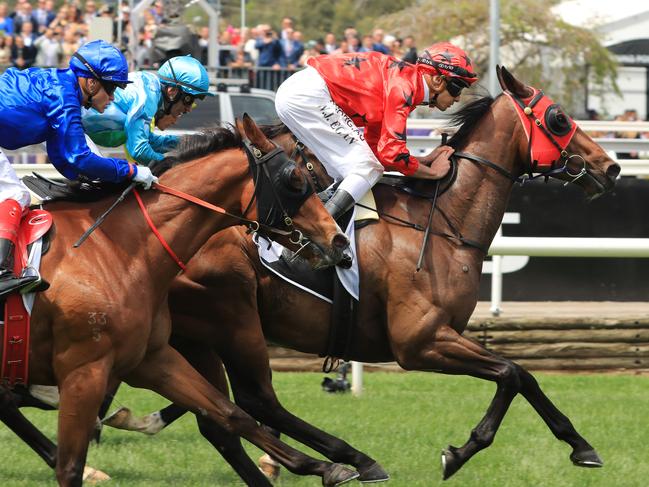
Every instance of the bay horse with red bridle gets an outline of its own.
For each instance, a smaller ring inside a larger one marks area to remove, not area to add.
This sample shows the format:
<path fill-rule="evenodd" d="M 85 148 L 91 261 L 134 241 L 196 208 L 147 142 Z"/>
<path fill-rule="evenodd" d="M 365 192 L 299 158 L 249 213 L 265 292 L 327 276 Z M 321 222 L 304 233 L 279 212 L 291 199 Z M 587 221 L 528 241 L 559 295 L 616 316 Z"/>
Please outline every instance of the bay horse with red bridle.
<path fill-rule="evenodd" d="M 162 174 L 156 190 L 136 194 L 145 215 L 144 219 L 133 197 L 120 204 L 82 246 L 74 248 L 73 243 L 107 205 L 107 200 L 86 204 L 59 202 L 47 205 L 57 224 L 49 252 L 42 259 L 42 275 L 52 284 L 48 291 L 37 296 L 32 315 L 29 384 L 57 385 L 60 392 L 56 476 L 61 486 L 80 486 L 89 442 L 94 429 L 97 413 L 108 386 L 120 381 L 152 390 L 189 409 L 225 431 L 248 439 L 297 473 L 321 476 L 325 485 L 336 485 L 355 477 L 356 473 L 342 466 L 310 458 L 277 440 L 194 370 L 184 358 L 167 343 L 171 328 L 167 299 L 169 287 L 183 262 L 187 262 L 214 233 L 245 220 L 252 228 L 272 232 L 279 221 L 282 225 L 279 232 L 285 240 L 301 241 L 306 234 L 316 249 L 313 265 L 331 265 L 340 260 L 348 241 L 308 186 L 306 180 L 284 153 L 267 140 L 248 116 L 239 130 L 220 129 L 204 135 L 183 138 L 178 158 L 164 161 L 174 166 Z M 25 423 L 11 414 L 11 394 L 3 385 L 0 389 L 0 408 L 3 417 L 18 421 L 17 430 L 25 431 Z M 242 149 L 242 136 L 248 147 L 249 157 Z"/>
<path fill-rule="evenodd" d="M 514 181 L 536 172 L 580 185 L 591 198 L 611 189 L 621 168 L 540 91 L 523 84 L 504 68 L 497 69 L 504 95 L 482 98 L 463 108 L 455 118 L 463 124 L 449 142 L 456 150 L 456 180 L 438 199 L 422 270 L 416 271 L 423 229 L 431 212 L 431 200 L 415 196 L 381 184 L 374 189 L 381 220 L 356 231 L 360 280 L 357 323 L 345 358 L 363 362 L 397 361 L 404 369 L 467 375 L 496 382 L 496 393 L 486 413 L 462 447 L 449 446 L 442 453 L 444 479 L 456 473 L 473 455 L 491 444 L 513 398 L 522 393 L 556 437 L 572 446 L 571 461 L 577 466 L 594 467 L 603 465 L 594 448 L 576 431 L 569 419 L 544 394 L 534 377 L 517 363 L 496 355 L 462 334 L 475 307 L 483 259 L 503 217 Z M 188 271 L 173 283 L 170 298 L 173 326 L 172 343 L 212 382 L 224 384 L 220 365 L 214 365 L 215 352 L 225 363 L 236 403 L 260 421 L 300 441 L 333 460 L 352 464 L 361 472 L 370 466 L 351 446 L 315 428 L 284 409 L 273 391 L 265 340 L 303 352 L 320 354 L 327 350 L 331 312 L 329 304 L 283 281 L 260 264 L 256 247 L 251 238 L 235 228 L 214 235 L 189 264 Z M 556 161 L 547 167 L 540 164 L 555 147 Z M 182 412 L 173 406 L 164 412 L 171 420 Z"/>
<path fill-rule="evenodd" d="M 501 86 L 509 94 L 481 99 L 460 110 L 456 118 L 463 125 L 449 143 L 458 151 L 455 182 L 438 199 L 422 270 L 415 272 L 423 230 L 431 213 L 431 201 L 382 184 L 374 189 L 381 220 L 356 231 L 360 277 L 360 295 L 357 324 L 346 358 L 364 362 L 396 361 L 405 369 L 472 376 L 496 382 L 496 394 L 485 415 L 462 448 L 448 447 L 442 454 L 444 479 L 456 473 L 473 455 L 490 444 L 515 394 L 522 393 L 557 437 L 572 446 L 571 460 L 578 466 L 602 466 L 597 453 L 547 397 L 531 374 L 514 362 L 495 355 L 462 334 L 476 304 L 482 261 L 501 221 L 514 181 L 534 170 L 580 185 L 592 197 L 612 188 L 620 168 L 603 150 L 551 104 L 546 103 L 550 132 L 535 135 L 561 141 L 571 131 L 570 138 L 560 150 L 559 164 L 549 168 L 534 167 L 526 124 L 544 117 L 530 107 L 531 119 L 523 108 L 545 99 L 541 93 L 515 79 L 505 68 L 497 70 Z M 271 385 L 266 340 L 307 353 L 323 353 L 327 348 L 332 306 L 278 278 L 259 263 L 256 246 L 244 232 L 231 228 L 212 237 L 188 264 L 188 270 L 173 283 L 170 299 L 173 321 L 173 343 L 203 375 L 226 391 L 228 387 L 216 354 L 225 362 L 236 402 L 257 419 L 311 447 L 335 461 L 354 464 L 364 481 L 388 479 L 376 463 L 345 443 L 297 418 L 282 407 Z M 230 434 L 212 435 L 207 439 L 232 455 L 226 457 L 243 477 L 248 467 Z M 161 414 L 168 422 L 182 413 L 182 408 L 173 405 Z"/>

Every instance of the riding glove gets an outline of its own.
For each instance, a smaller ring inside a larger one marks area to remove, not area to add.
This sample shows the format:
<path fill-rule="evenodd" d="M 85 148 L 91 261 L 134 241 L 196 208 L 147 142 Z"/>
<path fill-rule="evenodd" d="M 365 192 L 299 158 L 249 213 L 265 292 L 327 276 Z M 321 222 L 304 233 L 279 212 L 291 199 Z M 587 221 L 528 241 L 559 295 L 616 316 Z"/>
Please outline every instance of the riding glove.
<path fill-rule="evenodd" d="M 158 183 L 158 177 L 154 176 L 149 168 L 145 166 L 138 165 L 135 169 L 136 169 L 135 175 L 133 177 L 133 181 L 139 183 L 146 189 L 150 189 L 153 183 Z"/>

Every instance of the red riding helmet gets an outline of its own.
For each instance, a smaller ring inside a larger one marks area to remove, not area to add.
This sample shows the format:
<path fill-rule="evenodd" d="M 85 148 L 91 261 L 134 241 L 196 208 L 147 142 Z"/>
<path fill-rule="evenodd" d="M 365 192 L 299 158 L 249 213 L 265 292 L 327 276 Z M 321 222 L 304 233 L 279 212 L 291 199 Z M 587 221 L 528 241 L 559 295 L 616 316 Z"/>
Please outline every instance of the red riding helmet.
<path fill-rule="evenodd" d="M 441 74 L 449 79 L 453 77 L 456 81 L 460 81 L 468 87 L 478 79 L 477 75 L 473 71 L 473 66 L 472 62 L 464 50 L 449 42 L 440 42 L 432 45 L 424 50 L 417 59 L 417 64 L 423 70 L 428 71 L 432 74 Z"/>

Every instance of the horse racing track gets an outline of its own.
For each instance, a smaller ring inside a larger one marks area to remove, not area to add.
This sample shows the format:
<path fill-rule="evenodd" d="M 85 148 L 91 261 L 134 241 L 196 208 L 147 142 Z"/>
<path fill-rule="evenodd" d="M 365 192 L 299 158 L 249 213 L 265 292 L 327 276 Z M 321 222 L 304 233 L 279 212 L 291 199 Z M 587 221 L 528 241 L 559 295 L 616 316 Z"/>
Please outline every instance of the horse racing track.
<path fill-rule="evenodd" d="M 290 410 L 357 446 L 377 459 L 392 475 L 389 486 L 535 487 L 647 487 L 649 477 L 649 443 L 646 438 L 649 427 L 649 375 L 594 375 L 536 374 L 541 386 L 599 452 L 605 463 L 603 469 L 585 469 L 573 467 L 568 457 L 571 448 L 554 438 L 530 406 L 521 397 L 515 400 L 492 446 L 479 454 L 449 481 L 441 481 L 440 450 L 448 444 L 460 444 L 482 415 L 493 394 L 493 384 L 468 378 L 419 373 L 396 373 L 377 372 L 365 374 L 363 397 L 354 397 L 348 394 L 328 394 L 320 390 L 323 373 L 276 373 L 274 379 L 280 398 Z M 143 487 L 164 486 L 182 487 L 243 485 L 198 432 L 192 416 L 186 416 L 155 437 L 104 428 L 101 444 L 90 448 L 88 464 L 105 471 L 114 478 L 104 485 Z M 0 485 L 4 487 L 55 486 L 54 473 L 3 425 L 0 429 Z M 149 413 L 167 402 L 150 392 L 123 387 L 114 406 L 125 403 L 138 414 Z M 56 413 L 24 409 L 28 416 L 53 439 L 55 435 Z M 283 470 L 276 486 L 303 486 L 320 485 L 316 478 L 299 478 Z M 260 452 L 251 446 L 249 453 L 256 459 Z"/>

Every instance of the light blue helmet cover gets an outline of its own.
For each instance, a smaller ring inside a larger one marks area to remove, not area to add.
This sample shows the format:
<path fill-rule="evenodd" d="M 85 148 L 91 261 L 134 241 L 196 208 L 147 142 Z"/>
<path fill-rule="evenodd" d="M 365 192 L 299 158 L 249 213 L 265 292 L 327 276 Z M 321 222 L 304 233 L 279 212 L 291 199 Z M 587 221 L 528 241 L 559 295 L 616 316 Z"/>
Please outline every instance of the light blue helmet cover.
<path fill-rule="evenodd" d="M 158 70 L 158 75 L 162 84 L 170 86 L 177 86 L 185 93 L 196 96 L 216 96 L 209 92 L 209 79 L 207 71 L 199 61 L 189 55 L 174 57 L 165 62 Z"/>
<path fill-rule="evenodd" d="M 121 85 L 129 84 L 128 75 L 128 64 L 123 54 L 114 46 L 102 40 L 95 40 L 80 47 L 70 61 L 70 67 L 78 77 L 93 78 Z"/>

